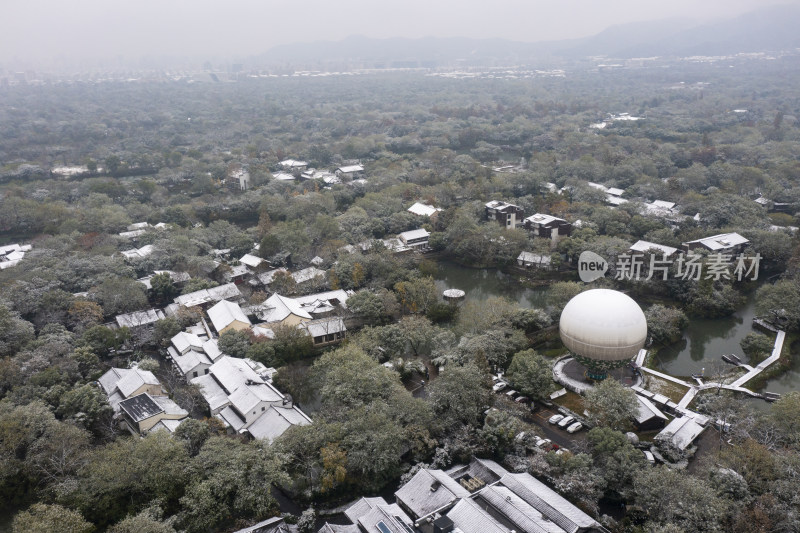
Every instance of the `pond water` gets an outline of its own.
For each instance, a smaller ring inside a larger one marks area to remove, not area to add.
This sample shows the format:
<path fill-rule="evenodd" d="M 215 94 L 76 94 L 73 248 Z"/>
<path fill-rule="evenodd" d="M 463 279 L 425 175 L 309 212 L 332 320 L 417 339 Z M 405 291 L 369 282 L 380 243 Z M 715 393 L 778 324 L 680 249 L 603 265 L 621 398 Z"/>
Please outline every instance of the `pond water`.
<path fill-rule="evenodd" d="M 459 289 L 465 291 L 465 300 L 474 301 L 484 301 L 491 297 L 505 297 L 517 302 L 523 308 L 539 308 L 544 309 L 547 305 L 547 295 L 549 290 L 548 286 L 532 288 L 523 287 L 513 277 L 496 269 L 485 268 L 479 269 L 465 267 L 454 263 L 446 262 L 439 262 L 437 271 L 434 277 L 436 286 L 439 294 L 448 289 Z"/>
<path fill-rule="evenodd" d="M 733 316 L 713 319 L 691 318 L 688 327 L 680 341 L 665 348 L 660 349 L 655 358 L 656 368 L 661 371 L 674 376 L 689 376 L 694 373 L 700 373 L 704 367 L 707 373 L 711 371 L 713 366 L 727 365 L 720 359 L 723 354 L 736 354 L 744 362 L 748 362 L 748 358 L 741 349 L 740 342 L 747 334 L 753 331 L 752 320 L 755 315 L 754 290 L 746 298 L 746 302 Z"/>

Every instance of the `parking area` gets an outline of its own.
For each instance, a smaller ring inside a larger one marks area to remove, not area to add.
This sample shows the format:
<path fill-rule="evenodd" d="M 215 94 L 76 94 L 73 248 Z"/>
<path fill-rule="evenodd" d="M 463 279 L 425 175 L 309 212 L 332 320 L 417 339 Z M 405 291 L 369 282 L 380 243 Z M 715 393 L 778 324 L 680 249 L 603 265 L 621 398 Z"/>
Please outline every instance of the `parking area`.
<path fill-rule="evenodd" d="M 536 403 L 536 409 L 531 412 L 529 403 L 520 405 L 514 401 L 515 396 L 509 396 L 510 387 L 503 378 L 495 377 L 495 393 L 498 397 L 494 407 L 508 410 L 519 416 L 526 422 L 536 426 L 535 432 L 537 436 L 548 439 L 559 446 L 571 450 L 577 448 L 584 448 L 583 443 L 586 439 L 586 429 L 582 429 L 576 433 L 570 434 L 566 430 L 548 422 L 553 415 L 559 414 L 556 407 L 549 408 L 541 404 Z"/>

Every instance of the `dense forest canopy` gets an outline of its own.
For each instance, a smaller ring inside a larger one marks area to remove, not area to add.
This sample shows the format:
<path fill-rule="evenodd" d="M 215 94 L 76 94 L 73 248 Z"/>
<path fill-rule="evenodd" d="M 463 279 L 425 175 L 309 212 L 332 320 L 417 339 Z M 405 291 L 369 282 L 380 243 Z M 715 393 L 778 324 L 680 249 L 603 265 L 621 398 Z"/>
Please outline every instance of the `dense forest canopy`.
<path fill-rule="evenodd" d="M 566 301 L 585 288 L 573 275 L 577 255 L 590 249 L 613 264 L 637 239 L 672 246 L 717 233 L 739 232 L 762 257 L 762 278 L 755 300 L 760 315 L 776 317 L 791 336 L 780 369 L 790 367 L 800 326 L 797 228 L 800 209 L 800 67 L 796 55 L 774 58 L 734 57 L 709 62 L 677 61 L 654 68 L 577 68 L 529 75 L 444 76 L 421 72 L 366 72 L 325 76 L 242 76 L 236 83 L 146 80 L 0 86 L 0 242 L 32 244 L 18 265 L 0 270 L 0 498 L 16 532 L 50 531 L 52 524 L 69 524 L 69 531 L 229 531 L 287 511 L 281 495 L 290 494 L 303 531 L 314 531 L 311 508 L 332 508 L 354 498 L 392 489 L 422 467 L 444 468 L 477 456 L 498 459 L 515 471 L 536 473 L 596 517 L 625 502 L 630 512 L 601 519 L 613 532 L 796 531 L 800 395 L 792 392 L 762 411 L 723 392 L 698 403 L 707 415 L 735 420 L 735 429 L 684 472 L 650 467 L 622 432 L 631 399 L 609 386 L 607 407 L 593 409 L 594 427 L 580 448 L 556 456 L 514 437 L 527 428 L 524 413 L 491 394 L 490 371 L 504 371 L 531 400 L 546 399 L 552 391 L 551 355 L 531 348 L 552 330 Z M 276 328 L 269 340 L 233 330 L 219 336 L 223 352 L 278 368 L 273 382 L 309 409 L 313 424 L 294 427 L 270 443 L 228 436 L 216 418 L 208 416 L 197 389 L 172 375 L 163 356 L 172 336 L 203 318 L 188 308 L 159 320 L 146 335 L 132 327 L 108 328 L 120 314 L 168 306 L 176 297 L 229 282 L 243 254 L 254 254 L 280 268 L 266 286 L 241 284 L 244 301 L 259 306 L 270 296 L 351 289 L 347 318 L 359 318 L 359 327 L 342 346 L 320 349 L 294 328 Z M 754 285 L 734 279 L 614 281 L 609 278 L 597 284 L 619 288 L 648 303 L 647 318 L 654 348 L 678 340 L 691 317 L 731 316 Z M 155 372 L 176 402 L 194 416 L 170 435 L 156 432 L 140 439 L 119 433 L 106 397 L 94 383 L 108 368 L 133 363 Z M 498 297 L 454 306 L 441 302 L 432 277 L 440 258 L 475 267 L 511 269 L 522 251 L 552 254 L 554 270 L 513 275 L 549 287 L 548 304 L 535 310 Z M 576 227 L 554 247 L 523 229 L 508 229 L 485 218 L 486 201 L 512 201 L 526 212 L 562 216 Z M 363 165 L 363 180 L 276 179 L 286 159 L 302 160 L 318 170 Z M 394 254 L 387 243 L 396 235 L 419 227 L 430 232 L 431 257 Z M 607 206 L 606 195 L 586 182 L 622 189 L 626 204 Z M 643 207 L 656 200 L 677 204 L 669 219 L 654 215 Z M 752 336 L 742 348 L 759 358 L 772 348 L 765 339 Z M 419 217 L 406 210 L 417 201 L 442 209 L 435 217 Z M 290 274 L 317 265 L 326 272 L 308 283 Z M 252 180 L 246 191 L 229 184 L 244 169 Z M 428 369 L 438 372 L 423 395 L 417 392 Z M 662 502 L 687 496 L 692 500 L 676 508 Z M 147 229 L 131 238 L 129 226 L 144 222 Z M 120 254 L 150 246 L 145 254 Z M 179 283 L 168 272 L 187 273 Z M 360 245 L 364 254 L 342 251 Z"/>

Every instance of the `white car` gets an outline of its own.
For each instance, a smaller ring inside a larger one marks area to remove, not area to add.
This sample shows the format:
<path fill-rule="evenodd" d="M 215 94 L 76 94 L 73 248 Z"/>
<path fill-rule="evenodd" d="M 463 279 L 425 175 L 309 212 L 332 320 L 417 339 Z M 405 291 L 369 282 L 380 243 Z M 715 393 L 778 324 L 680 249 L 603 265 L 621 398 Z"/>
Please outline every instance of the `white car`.
<path fill-rule="evenodd" d="M 567 416 L 563 418 L 556 424 L 561 428 L 565 428 L 574 422 L 575 422 L 575 418 L 571 416 Z"/>
<path fill-rule="evenodd" d="M 548 422 L 551 424 L 556 424 L 561 421 L 564 417 L 564 415 L 558 414 L 551 416 Z"/>
<path fill-rule="evenodd" d="M 507 384 L 506 383 L 501 381 L 501 382 L 496 383 L 493 387 L 493 391 L 495 392 L 499 392 L 506 388 Z"/>
<path fill-rule="evenodd" d="M 510 390 L 505 393 L 509 399 L 514 399 L 519 393 L 515 390 Z"/>
<path fill-rule="evenodd" d="M 567 432 L 571 434 L 575 433 L 579 431 L 583 428 L 583 426 L 580 422 L 576 422 L 572 424 L 567 428 Z"/>
<path fill-rule="evenodd" d="M 552 442 L 550 439 L 542 438 L 536 440 L 536 446 L 539 448 L 544 448 Z"/>

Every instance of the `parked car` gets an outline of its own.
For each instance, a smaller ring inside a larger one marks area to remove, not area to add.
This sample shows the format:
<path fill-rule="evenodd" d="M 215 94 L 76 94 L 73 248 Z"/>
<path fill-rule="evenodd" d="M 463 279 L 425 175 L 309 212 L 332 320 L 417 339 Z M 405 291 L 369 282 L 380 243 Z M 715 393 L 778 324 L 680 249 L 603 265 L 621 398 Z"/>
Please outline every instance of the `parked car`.
<path fill-rule="evenodd" d="M 519 393 L 515 390 L 510 390 L 505 393 L 508 398 L 510 399 L 514 399 Z"/>
<path fill-rule="evenodd" d="M 530 398 L 529 398 L 526 396 L 520 396 L 513 400 L 517 403 L 524 404 L 530 403 Z"/>
<path fill-rule="evenodd" d="M 651 465 L 655 464 L 655 459 L 653 453 L 648 450 L 643 450 L 643 453 L 646 459 Z"/>
<path fill-rule="evenodd" d="M 575 418 L 571 416 L 567 416 L 563 418 L 556 424 L 561 428 L 565 428 L 574 422 L 575 422 Z"/>
<path fill-rule="evenodd" d="M 504 382 L 500 381 L 493 386 L 493 391 L 495 392 L 499 392 L 506 388 L 507 386 L 508 385 Z"/>
<path fill-rule="evenodd" d="M 575 433 L 579 431 L 583 428 L 583 426 L 580 422 L 576 422 L 572 424 L 567 428 L 567 432 L 571 434 Z"/>
<path fill-rule="evenodd" d="M 556 424 L 561 421 L 564 417 L 565 416 L 560 414 L 556 414 L 551 417 L 548 421 L 550 424 Z"/>

